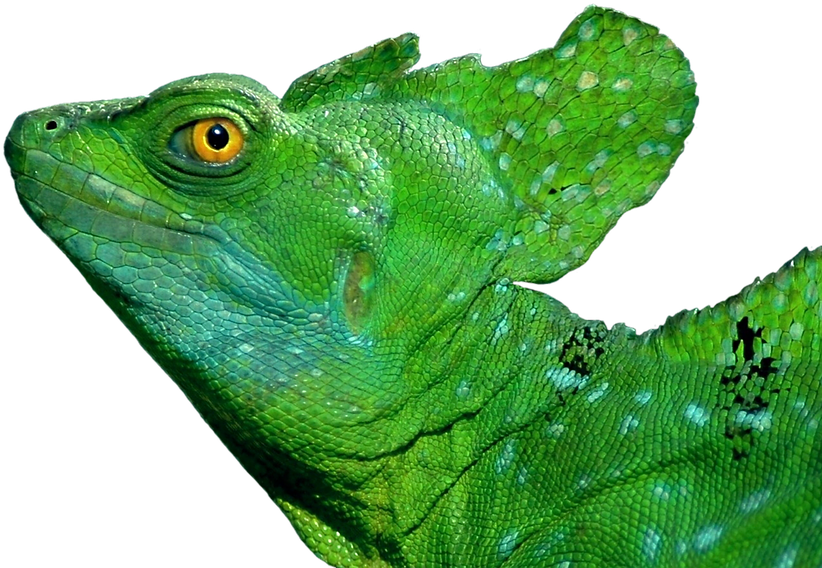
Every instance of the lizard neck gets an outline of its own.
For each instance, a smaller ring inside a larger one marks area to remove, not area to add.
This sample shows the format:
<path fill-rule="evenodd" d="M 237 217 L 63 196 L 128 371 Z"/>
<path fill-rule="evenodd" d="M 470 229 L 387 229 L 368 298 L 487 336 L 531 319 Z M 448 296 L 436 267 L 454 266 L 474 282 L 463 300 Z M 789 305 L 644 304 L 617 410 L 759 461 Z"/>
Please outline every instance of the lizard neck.
<path fill-rule="evenodd" d="M 432 335 L 425 345 L 411 357 L 404 373 L 428 386 L 400 420 L 421 424 L 418 435 L 389 461 L 373 483 L 381 510 L 390 512 L 383 521 L 386 540 L 393 541 L 402 558 L 391 558 L 400 565 L 425 565 L 425 554 L 440 554 L 469 542 L 466 526 L 480 530 L 484 521 L 494 522 L 495 514 L 488 510 L 489 501 L 502 512 L 509 504 L 501 498 L 510 488 L 493 488 L 496 479 L 522 484 L 532 475 L 515 457 L 526 449 L 516 447 L 515 436 L 526 429 L 549 428 L 566 404 L 566 399 L 585 389 L 596 388 L 592 379 L 604 341 L 612 341 L 614 334 L 625 337 L 624 329 L 609 333 L 603 323 L 583 321 L 551 297 L 518 287 L 504 280 L 484 288 L 459 319 Z M 481 498 L 476 489 L 487 480 L 491 485 L 486 493 L 497 497 Z"/>

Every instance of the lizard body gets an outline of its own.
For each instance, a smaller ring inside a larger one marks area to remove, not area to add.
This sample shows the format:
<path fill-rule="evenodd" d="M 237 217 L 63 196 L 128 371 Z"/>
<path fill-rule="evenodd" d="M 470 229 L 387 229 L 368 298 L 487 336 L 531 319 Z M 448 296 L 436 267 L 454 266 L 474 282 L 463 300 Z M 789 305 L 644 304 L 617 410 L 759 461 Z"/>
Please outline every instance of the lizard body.
<path fill-rule="evenodd" d="M 5 148 L 23 204 L 181 388 L 225 444 L 277 502 L 315 553 L 337 566 L 758 565 L 815 565 L 819 563 L 819 318 L 817 252 L 804 252 L 778 273 L 712 309 L 679 314 L 658 330 L 637 336 L 628 328 L 581 320 L 552 299 L 513 286 L 513 280 L 552 281 L 583 262 L 622 213 L 651 199 L 681 150 L 696 107 L 693 78 L 681 53 L 652 27 L 614 12 L 591 9 L 575 20 L 553 50 L 489 70 L 471 56 L 409 73 L 417 57 L 415 36 L 401 36 L 319 69 L 295 82 L 281 101 L 247 78 L 217 75 L 179 81 L 144 98 L 48 108 L 19 118 Z M 207 163 L 192 154 L 191 130 L 212 116 L 226 117 L 241 130 L 242 151 L 222 164 Z"/>

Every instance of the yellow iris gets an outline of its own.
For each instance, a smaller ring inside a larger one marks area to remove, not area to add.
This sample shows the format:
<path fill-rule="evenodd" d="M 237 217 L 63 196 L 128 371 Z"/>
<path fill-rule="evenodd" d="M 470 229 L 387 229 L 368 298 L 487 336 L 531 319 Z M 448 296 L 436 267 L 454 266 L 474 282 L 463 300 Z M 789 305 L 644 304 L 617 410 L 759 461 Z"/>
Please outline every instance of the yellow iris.
<path fill-rule="evenodd" d="M 192 131 L 192 147 L 197 156 L 204 161 L 212 163 L 226 163 L 238 155 L 244 144 L 244 138 L 242 132 L 231 120 L 224 118 L 209 118 L 196 121 Z"/>

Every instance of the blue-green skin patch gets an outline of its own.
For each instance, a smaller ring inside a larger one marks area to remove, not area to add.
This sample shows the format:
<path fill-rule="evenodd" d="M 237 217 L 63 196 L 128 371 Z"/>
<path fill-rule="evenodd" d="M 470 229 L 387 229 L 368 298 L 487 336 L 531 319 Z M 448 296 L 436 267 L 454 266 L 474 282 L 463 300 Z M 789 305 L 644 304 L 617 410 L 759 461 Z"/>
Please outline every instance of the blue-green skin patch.
<path fill-rule="evenodd" d="M 697 106 L 694 78 L 682 53 L 653 27 L 613 11 L 590 7 L 567 28 L 554 49 L 488 69 L 473 55 L 410 72 L 418 57 L 416 36 L 405 34 L 329 64 L 296 80 L 281 100 L 247 77 L 209 74 L 172 83 L 146 97 L 47 108 L 20 116 L 5 144 L 21 203 L 185 393 L 215 432 L 286 513 L 307 545 L 332 566 L 446 567 L 627 566 L 819 566 L 822 561 L 822 463 L 819 269 L 822 250 L 803 251 L 782 269 L 715 307 L 679 313 L 658 329 L 638 336 L 629 328 L 580 319 L 550 297 L 513 285 L 513 281 L 550 282 L 582 264 L 623 213 L 653 197 L 681 152 Z M 238 156 L 225 164 L 208 164 L 192 155 L 186 128 L 211 116 L 233 120 L 246 140 Z"/>

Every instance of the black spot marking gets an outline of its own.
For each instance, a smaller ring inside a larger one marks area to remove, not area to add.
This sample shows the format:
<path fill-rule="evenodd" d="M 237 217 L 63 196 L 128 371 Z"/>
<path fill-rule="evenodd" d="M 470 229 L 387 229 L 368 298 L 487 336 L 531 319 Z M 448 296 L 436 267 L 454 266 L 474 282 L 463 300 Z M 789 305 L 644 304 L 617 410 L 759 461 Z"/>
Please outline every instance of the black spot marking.
<path fill-rule="evenodd" d="M 603 324 L 575 329 L 570 338 L 563 343 L 559 362 L 566 368 L 582 375 L 590 375 L 592 366 L 604 353 L 603 342 L 607 330 Z"/>
<path fill-rule="evenodd" d="M 774 395 L 779 395 L 781 389 L 771 385 L 771 380 L 778 370 L 773 357 L 762 357 L 758 362 L 754 362 L 758 355 L 761 356 L 763 345 L 769 344 L 762 339 L 763 327 L 753 329 L 747 316 L 736 323 L 736 337 L 732 341 L 732 348 L 737 357 L 737 363 L 723 368 L 720 374 L 719 381 L 725 392 L 733 395 L 729 403 L 718 405 L 727 417 L 724 436 L 730 442 L 731 456 L 734 461 L 740 461 L 750 456 L 758 435 L 750 425 L 740 424 L 737 418 L 740 412 L 752 414 L 764 411 L 770 406 Z"/>
<path fill-rule="evenodd" d="M 741 449 L 733 448 L 732 451 L 732 459 L 735 461 L 740 461 L 745 458 L 749 457 L 750 453 L 750 450 Z"/>
<path fill-rule="evenodd" d="M 743 349 L 743 359 L 749 361 L 753 359 L 755 351 L 754 344 L 754 338 L 762 338 L 762 327 L 754 331 L 750 326 L 747 315 L 736 324 L 737 332 L 737 338 L 733 342 L 733 351 L 736 352 L 741 342 Z"/>

